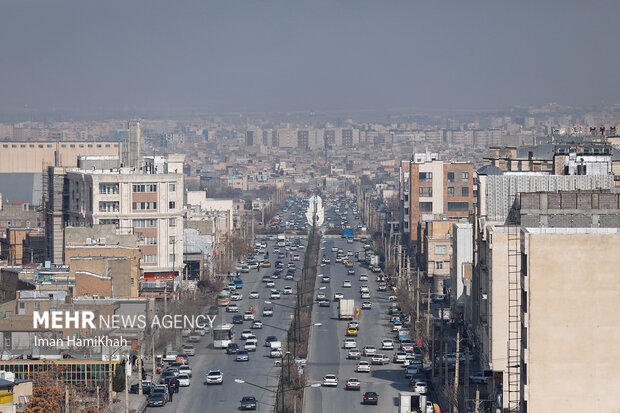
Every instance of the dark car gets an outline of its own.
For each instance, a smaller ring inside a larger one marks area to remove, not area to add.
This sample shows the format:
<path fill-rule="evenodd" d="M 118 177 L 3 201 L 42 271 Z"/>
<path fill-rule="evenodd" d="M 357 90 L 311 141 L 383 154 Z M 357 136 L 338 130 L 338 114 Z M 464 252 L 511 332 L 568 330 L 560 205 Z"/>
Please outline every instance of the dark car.
<path fill-rule="evenodd" d="M 142 390 L 144 395 L 150 395 L 151 391 L 151 383 L 148 381 L 143 381 L 142 384 Z M 136 383 L 130 386 L 130 393 L 137 394 L 139 393 L 139 383 Z"/>
<path fill-rule="evenodd" d="M 243 316 L 239 314 L 233 316 L 232 321 L 233 324 L 242 324 L 243 322 Z"/>
<path fill-rule="evenodd" d="M 150 407 L 163 407 L 166 403 L 166 399 L 164 395 L 160 394 L 153 394 L 155 395 L 151 395 L 148 399 L 147 406 Z"/>
<path fill-rule="evenodd" d="M 363 404 L 372 404 L 377 405 L 378 403 L 378 394 L 374 392 L 365 392 L 363 396 Z"/>
<path fill-rule="evenodd" d="M 257 408 L 257 402 L 255 397 L 253 396 L 244 396 L 241 401 L 240 408 L 242 410 L 256 410 Z"/>
<path fill-rule="evenodd" d="M 227 347 L 226 352 L 228 354 L 235 354 L 238 352 L 239 348 L 238 344 L 234 343 L 229 343 Z"/>

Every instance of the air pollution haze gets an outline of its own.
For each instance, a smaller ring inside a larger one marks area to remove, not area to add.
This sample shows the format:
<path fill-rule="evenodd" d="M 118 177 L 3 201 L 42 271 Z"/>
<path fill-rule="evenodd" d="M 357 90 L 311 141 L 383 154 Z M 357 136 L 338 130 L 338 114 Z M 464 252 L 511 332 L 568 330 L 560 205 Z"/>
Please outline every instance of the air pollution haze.
<path fill-rule="evenodd" d="M 543 2 L 453 1 L 230 1 L 6 0 L 0 6 L 0 46 L 3 64 L 0 73 L 0 109 L 6 117 L 27 114 L 37 117 L 59 114 L 95 117 L 134 114 L 149 116 L 224 111 L 377 110 L 405 107 L 424 109 L 481 110 L 554 102 L 578 106 L 615 103 L 620 90 L 617 19 L 620 15 L 620 2 L 551 0 Z"/>

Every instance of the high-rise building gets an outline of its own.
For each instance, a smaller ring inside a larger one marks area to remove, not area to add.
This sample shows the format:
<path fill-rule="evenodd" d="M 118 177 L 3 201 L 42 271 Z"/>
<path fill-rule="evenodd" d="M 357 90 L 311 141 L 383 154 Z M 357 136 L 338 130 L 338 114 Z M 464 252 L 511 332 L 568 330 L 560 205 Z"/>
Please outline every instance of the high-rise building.
<path fill-rule="evenodd" d="M 140 169 L 141 143 L 141 135 L 140 120 L 133 119 L 128 122 L 128 127 L 129 131 L 128 136 L 128 142 L 127 149 L 128 153 L 127 162 L 124 166 Z"/>

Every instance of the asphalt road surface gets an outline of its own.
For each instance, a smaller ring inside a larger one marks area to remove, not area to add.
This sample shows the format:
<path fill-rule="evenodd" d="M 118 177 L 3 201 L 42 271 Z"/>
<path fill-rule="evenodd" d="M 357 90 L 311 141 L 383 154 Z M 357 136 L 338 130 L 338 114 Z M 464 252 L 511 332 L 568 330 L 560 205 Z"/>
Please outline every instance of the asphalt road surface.
<path fill-rule="evenodd" d="M 238 378 L 275 391 L 281 369 L 275 366 L 264 343 L 265 338 L 270 335 L 277 336 L 283 343 L 286 339 L 286 332 L 265 325 L 262 329 L 252 330 L 258 339 L 257 352 L 250 352 L 250 362 L 235 362 L 235 355 L 227 355 L 225 350 L 212 348 L 212 338 L 210 334 L 205 335 L 197 345 L 196 355 L 189 359 L 193 374 L 191 386 L 181 389 L 164 408 L 148 408 L 148 412 L 182 412 L 186 413 L 211 411 L 216 412 L 233 412 L 239 409 L 240 401 L 243 396 L 252 395 L 259 401 L 258 412 L 272 412 L 275 401 L 275 393 L 245 384 L 235 383 L 234 379 Z M 269 299 L 270 288 L 260 281 L 264 275 L 271 275 L 274 271 L 275 261 L 280 260 L 286 264 L 291 260 L 287 258 L 278 258 L 278 253 L 274 252 L 276 241 L 268 241 L 269 258 L 272 264 L 271 268 L 252 269 L 249 273 L 241 275 L 245 285 L 241 291 L 243 299 L 237 302 L 240 315 L 253 304 L 257 310 L 256 317 L 265 323 L 278 327 L 288 328 L 292 316 L 291 309 L 273 304 L 274 317 L 262 317 L 263 302 Z M 275 280 L 275 288 L 280 290 L 289 285 L 295 289 L 295 283 L 300 277 L 304 250 L 293 251 L 300 255 L 300 261 L 295 261 L 297 268 L 294 280 L 286 280 L 282 278 Z M 220 369 L 224 376 L 224 383 L 220 385 L 204 385 L 205 375 L 210 369 Z M 241 331 L 250 328 L 251 322 L 246 321 L 241 325 L 235 325 L 235 340 L 241 348 L 245 342 L 239 338 Z M 227 313 L 221 310 L 213 326 L 231 322 L 233 313 Z M 294 295 L 283 295 L 281 300 L 272 302 L 293 306 Z M 248 299 L 248 293 L 253 290 L 260 291 L 260 299 Z M 300 243 L 305 246 L 307 241 L 304 237 Z"/>

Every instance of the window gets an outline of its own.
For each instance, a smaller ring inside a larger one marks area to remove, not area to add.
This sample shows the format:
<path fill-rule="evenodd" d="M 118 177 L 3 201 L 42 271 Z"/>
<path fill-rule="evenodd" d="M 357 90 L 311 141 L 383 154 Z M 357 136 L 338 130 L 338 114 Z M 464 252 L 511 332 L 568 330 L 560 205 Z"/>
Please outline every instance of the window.
<path fill-rule="evenodd" d="M 422 197 L 432 197 L 432 187 L 420 187 L 419 190 L 419 196 Z"/>
<path fill-rule="evenodd" d="M 75 144 L 70 144 L 70 148 L 75 148 Z"/>
<path fill-rule="evenodd" d="M 432 182 L 432 172 L 420 172 L 419 175 L 419 181 L 422 182 Z"/>
<path fill-rule="evenodd" d="M 435 264 L 435 269 L 443 269 L 443 262 L 441 261 L 436 261 Z"/>
<path fill-rule="evenodd" d="M 461 178 L 462 182 L 468 182 L 469 180 L 469 173 L 467 172 L 462 172 L 461 174 Z"/>
<path fill-rule="evenodd" d="M 135 210 L 156 210 L 157 208 L 157 202 L 135 202 L 133 203 L 132 204 L 132 209 Z"/>
<path fill-rule="evenodd" d="M 143 258 L 143 262 L 146 263 L 157 263 L 157 255 L 144 255 Z"/>
<path fill-rule="evenodd" d="M 419 205 L 420 209 L 419 207 L 420 212 L 432 212 L 432 202 L 420 202 Z"/>
<path fill-rule="evenodd" d="M 404 222 L 404 226 L 406 230 L 407 229 L 409 228 L 409 222 Z"/>
<path fill-rule="evenodd" d="M 176 204 L 175 201 L 169 201 L 169 209 L 174 209 L 176 208 Z"/>
<path fill-rule="evenodd" d="M 146 192 L 150 193 L 157 192 L 157 184 L 134 184 L 133 187 L 133 192 L 137 192 L 142 193 Z"/>
<path fill-rule="evenodd" d="M 455 178 L 454 173 L 455 172 L 448 172 L 447 177 L 448 182 L 453 183 Z"/>
<path fill-rule="evenodd" d="M 170 183 L 169 186 L 169 192 L 176 192 L 176 184 L 172 183 Z"/>
<path fill-rule="evenodd" d="M 35 302 L 34 305 L 34 309 L 35 311 L 39 311 L 40 309 L 40 304 L 39 302 Z"/>
<path fill-rule="evenodd" d="M 30 148 L 34 148 L 34 144 L 30 144 L 29 146 Z"/>
<path fill-rule="evenodd" d="M 100 194 L 118 194 L 119 192 L 119 184 L 117 183 L 100 183 L 99 186 L 99 190 Z"/>
<path fill-rule="evenodd" d="M 455 195 L 455 188 L 453 187 L 448 187 L 447 189 L 447 193 L 448 197 L 454 197 Z"/>
<path fill-rule="evenodd" d="M 467 202 L 448 202 L 448 211 L 457 212 L 465 212 L 469 211 L 469 203 Z"/>
<path fill-rule="evenodd" d="M 169 239 L 169 244 L 175 244 L 176 240 L 176 237 L 174 236 L 170 236 Z"/>
<path fill-rule="evenodd" d="M 176 227 L 176 218 L 169 218 L 169 227 Z"/>
<path fill-rule="evenodd" d="M 409 196 L 410 195 L 406 194 L 404 196 L 404 201 L 407 202 L 409 201 Z"/>
<path fill-rule="evenodd" d="M 409 214 L 409 208 L 404 208 L 404 214 L 407 215 Z"/>
<path fill-rule="evenodd" d="M 466 197 L 470 196 L 469 195 L 469 188 L 467 187 L 462 187 L 461 190 L 461 196 Z"/>
<path fill-rule="evenodd" d="M 43 144 L 39 144 L 38 147 L 38 148 L 42 148 L 45 146 Z"/>
<path fill-rule="evenodd" d="M 117 201 L 100 201 L 99 204 L 99 212 L 119 212 L 119 202 Z"/>
<path fill-rule="evenodd" d="M 446 245 L 436 245 L 435 248 L 435 254 L 446 254 L 447 252 L 447 250 Z"/>
<path fill-rule="evenodd" d="M 119 220 L 117 219 L 99 219 L 99 224 L 104 225 L 115 225 L 117 229 L 119 226 Z"/>
<path fill-rule="evenodd" d="M 134 286 L 134 280 L 133 276 L 130 280 L 132 286 L 133 284 Z"/>
<path fill-rule="evenodd" d="M 170 263 L 174 263 L 176 259 L 176 254 L 171 254 L 173 253 L 169 254 L 169 261 Z"/>
<path fill-rule="evenodd" d="M 155 228 L 157 225 L 157 220 L 155 219 L 134 219 L 133 222 L 133 227 L 136 228 Z"/>
<path fill-rule="evenodd" d="M 145 237 L 144 240 L 144 244 L 147 245 L 157 245 L 157 237 Z"/>

